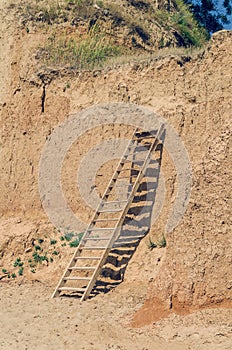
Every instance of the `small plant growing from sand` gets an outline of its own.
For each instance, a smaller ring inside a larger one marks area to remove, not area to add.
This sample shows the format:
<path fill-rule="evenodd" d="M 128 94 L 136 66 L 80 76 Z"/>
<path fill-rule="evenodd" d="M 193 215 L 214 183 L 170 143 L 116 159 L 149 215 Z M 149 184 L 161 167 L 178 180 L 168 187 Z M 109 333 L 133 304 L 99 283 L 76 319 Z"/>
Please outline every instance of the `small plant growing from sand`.
<path fill-rule="evenodd" d="M 18 275 L 21 276 L 23 275 L 24 269 L 23 267 L 20 267 L 18 271 Z"/>
<path fill-rule="evenodd" d="M 3 274 L 7 274 L 7 270 L 3 268 L 2 271 Z"/>
<path fill-rule="evenodd" d="M 41 246 L 39 245 L 35 245 L 35 247 L 34 247 L 36 251 L 41 250 L 42 250 Z"/>
<path fill-rule="evenodd" d="M 51 253 L 54 255 L 59 255 L 59 251 L 58 253 L 56 250 Z"/>
<path fill-rule="evenodd" d="M 57 242 L 58 241 L 54 239 L 53 238 L 50 242 L 51 245 L 55 245 Z"/>
<path fill-rule="evenodd" d="M 73 232 L 68 232 L 66 233 L 65 233 L 64 237 L 66 241 L 71 241 L 72 239 L 75 235 L 75 233 Z"/>
<path fill-rule="evenodd" d="M 20 257 L 16 259 L 13 266 L 16 267 L 22 267 L 24 263 L 22 262 Z"/>
<path fill-rule="evenodd" d="M 165 248 L 166 246 L 166 239 L 164 235 L 163 235 L 161 239 L 160 239 L 156 242 L 154 242 L 149 236 L 149 240 L 147 244 L 147 245 L 150 250 L 154 250 L 153 249 L 158 247 L 161 248 Z"/>
<path fill-rule="evenodd" d="M 157 247 L 157 244 L 153 241 L 152 240 L 149 236 L 149 240 L 147 245 L 150 250 L 152 250 Z"/>
<path fill-rule="evenodd" d="M 43 261 L 48 261 L 48 259 L 46 255 L 40 255 L 36 252 L 35 251 L 32 255 L 35 262 L 37 263 L 41 263 Z"/>
<path fill-rule="evenodd" d="M 16 278 L 16 274 L 14 273 L 12 273 L 11 276 L 12 278 Z"/>
<path fill-rule="evenodd" d="M 80 238 L 79 240 L 78 238 L 74 240 L 69 243 L 69 246 L 72 247 L 78 247 L 78 246 L 80 242 Z"/>
<path fill-rule="evenodd" d="M 167 247 L 166 246 L 166 239 L 164 235 L 162 237 L 158 242 L 158 246 L 161 248 Z"/>
<path fill-rule="evenodd" d="M 81 233 L 77 234 L 77 237 L 71 242 L 69 244 L 70 247 L 78 247 L 79 244 L 84 234 L 82 231 Z"/>

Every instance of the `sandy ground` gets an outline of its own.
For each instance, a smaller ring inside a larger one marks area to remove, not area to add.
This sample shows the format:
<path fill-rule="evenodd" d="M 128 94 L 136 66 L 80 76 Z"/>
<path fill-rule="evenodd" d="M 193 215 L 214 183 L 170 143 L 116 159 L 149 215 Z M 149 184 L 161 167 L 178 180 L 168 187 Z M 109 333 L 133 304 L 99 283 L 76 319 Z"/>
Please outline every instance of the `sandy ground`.
<path fill-rule="evenodd" d="M 187 316 L 180 316 L 172 314 L 167 318 L 148 326 L 141 328 L 130 328 L 130 320 L 135 308 L 141 304 L 142 298 L 139 285 L 131 284 L 129 291 L 127 285 L 122 284 L 118 287 L 105 295 L 101 294 L 81 304 L 78 299 L 70 298 L 61 298 L 51 299 L 52 287 L 39 282 L 27 283 L 23 281 L 15 283 L 0 282 L 0 301 L 1 305 L 0 316 L 1 323 L 0 332 L 0 348 L 10 350 L 56 349 L 109 350 L 122 350 L 133 349 L 144 350 L 187 349 L 224 350 L 232 348 L 232 311 L 225 309 L 215 309 L 200 311 Z"/>

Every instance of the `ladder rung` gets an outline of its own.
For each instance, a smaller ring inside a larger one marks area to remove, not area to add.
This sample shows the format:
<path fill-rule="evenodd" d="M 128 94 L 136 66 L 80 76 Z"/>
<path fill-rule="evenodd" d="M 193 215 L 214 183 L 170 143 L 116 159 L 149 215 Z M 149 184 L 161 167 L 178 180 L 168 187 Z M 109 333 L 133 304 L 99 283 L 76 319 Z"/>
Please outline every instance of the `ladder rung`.
<path fill-rule="evenodd" d="M 116 227 L 112 228 L 98 228 L 88 229 L 87 232 L 96 231 L 102 230 L 100 231 L 105 230 L 114 230 Z"/>
<path fill-rule="evenodd" d="M 123 239 L 130 239 L 132 238 L 137 239 L 142 238 L 146 235 L 134 235 L 128 236 L 130 235 L 126 236 L 120 236 L 117 241 Z"/>
<path fill-rule="evenodd" d="M 123 210 L 124 209 L 116 209 L 114 210 L 98 210 L 97 213 L 108 213 L 109 212 L 110 213 L 119 212 Z"/>
<path fill-rule="evenodd" d="M 74 266 L 76 267 L 71 267 L 67 270 L 72 270 L 87 271 L 92 271 L 96 269 L 97 267 L 98 266 L 92 267 L 87 267 L 89 266 L 82 267 L 78 267 Z"/>
<path fill-rule="evenodd" d="M 109 240 L 112 238 L 110 237 L 106 237 L 102 238 L 98 237 L 93 238 L 95 237 L 89 237 L 91 238 L 86 238 L 83 240 Z"/>
<path fill-rule="evenodd" d="M 74 258 L 76 260 L 80 260 L 78 259 L 82 260 L 83 259 L 90 260 L 99 260 L 102 258 L 100 257 L 96 257 L 90 256 L 92 257 L 86 257 L 88 256 L 82 257 L 79 256 Z"/>
<path fill-rule="evenodd" d="M 142 160 L 137 160 L 133 159 L 135 160 L 127 159 L 127 162 L 132 163 L 136 166 L 140 166 L 139 167 L 143 165 L 144 161 Z M 135 170 L 137 170 L 136 168 Z"/>
<path fill-rule="evenodd" d="M 136 162 L 140 162 L 143 164 L 139 165 L 142 167 L 145 161 L 145 159 L 138 159 L 128 158 L 128 161 L 135 163 L 137 166 Z"/>
<path fill-rule="evenodd" d="M 117 178 L 118 180 L 132 178 L 136 178 L 139 176 L 137 175 L 128 175 L 130 176 L 119 177 Z"/>
<path fill-rule="evenodd" d="M 57 291 L 70 291 L 83 292 L 87 289 L 83 288 L 79 288 L 71 287 L 61 287 L 57 289 L 59 290 Z"/>
<path fill-rule="evenodd" d="M 129 155 L 130 157 L 132 155 L 133 156 L 140 155 L 144 153 L 149 153 L 150 150 L 149 149 L 146 149 L 142 150 L 138 152 L 128 153 L 127 155 L 127 159 Z"/>
<path fill-rule="evenodd" d="M 124 245 L 128 245 L 132 244 L 131 245 L 139 242 L 136 240 L 131 241 L 133 240 L 129 241 L 116 242 L 113 244 L 113 248 L 118 248 L 126 246 Z"/>
<path fill-rule="evenodd" d="M 149 133 L 149 135 L 140 136 L 139 135 L 139 134 L 141 135 L 141 133 L 140 133 L 138 134 L 137 132 L 137 136 L 135 133 L 135 138 L 134 140 L 142 139 L 140 140 L 144 139 L 155 138 L 157 137 L 157 131 L 153 132 L 155 133 Z"/>
<path fill-rule="evenodd" d="M 115 188 L 122 187 L 129 187 L 127 186 L 131 185 L 131 183 L 122 183 L 124 184 L 119 185 L 121 184 L 116 184 Z"/>
<path fill-rule="evenodd" d="M 107 219 L 97 219 L 92 221 L 96 223 L 97 222 L 103 222 L 114 221 L 118 221 L 118 219 L 113 218 L 109 219 L 111 218 Z"/>
<path fill-rule="evenodd" d="M 113 204 L 117 203 L 115 204 L 120 203 L 127 202 L 127 200 L 121 200 L 119 201 L 115 201 L 105 202 L 101 203 L 104 205 L 109 204 Z"/>
<path fill-rule="evenodd" d="M 126 186 L 130 185 L 128 183 L 124 183 L 120 185 L 121 184 L 116 183 L 116 185 L 112 186 L 110 186 L 107 193 L 105 194 L 109 194 L 112 190 L 114 188 Z"/>
<path fill-rule="evenodd" d="M 64 280 L 89 280 L 87 281 L 91 280 L 91 277 L 78 277 L 75 276 L 71 277 L 64 277 Z"/>
<path fill-rule="evenodd" d="M 131 168 L 128 168 L 120 170 L 120 172 L 127 171 L 135 171 L 139 172 L 139 169 Z"/>
<path fill-rule="evenodd" d="M 92 247 L 88 246 L 88 247 L 85 246 L 79 249 L 84 250 L 104 250 L 108 248 L 106 247 L 99 247 L 95 246 L 97 247 Z"/>
<path fill-rule="evenodd" d="M 141 153 L 147 151 L 149 151 L 152 144 L 151 143 L 148 145 L 140 145 L 135 147 L 134 151 L 135 155 L 137 153 Z"/>

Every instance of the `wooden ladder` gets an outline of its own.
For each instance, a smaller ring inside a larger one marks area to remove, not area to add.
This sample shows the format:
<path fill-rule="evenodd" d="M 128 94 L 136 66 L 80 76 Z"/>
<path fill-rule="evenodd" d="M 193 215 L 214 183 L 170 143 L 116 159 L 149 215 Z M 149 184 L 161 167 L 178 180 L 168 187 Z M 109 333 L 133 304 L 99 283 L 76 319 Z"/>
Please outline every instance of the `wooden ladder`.
<path fill-rule="evenodd" d="M 142 180 L 150 161 L 153 152 L 159 144 L 164 128 L 162 123 L 158 130 L 146 131 L 140 131 L 136 128 L 130 141 L 101 199 L 93 217 L 71 259 L 52 296 L 53 297 L 59 296 L 63 292 L 74 292 L 81 296 L 81 301 L 87 299 L 91 292 L 94 286 L 111 249 L 120 236 L 120 231 L 128 211 Z M 123 196 L 127 198 L 122 199 Z"/>

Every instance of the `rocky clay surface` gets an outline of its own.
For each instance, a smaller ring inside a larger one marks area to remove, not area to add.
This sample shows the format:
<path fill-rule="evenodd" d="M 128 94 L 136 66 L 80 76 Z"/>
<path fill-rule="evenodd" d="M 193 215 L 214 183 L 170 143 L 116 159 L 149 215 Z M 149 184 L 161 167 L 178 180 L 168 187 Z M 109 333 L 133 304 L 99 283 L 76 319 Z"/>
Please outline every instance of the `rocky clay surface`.
<path fill-rule="evenodd" d="M 1 15 L 6 17 L 1 22 L 0 108 L 1 112 L 0 191 L 1 195 L 0 210 L 0 268 L 11 269 L 15 260 L 19 256 L 26 260 L 35 239 L 39 237 L 49 240 L 59 237 L 59 233 L 50 224 L 41 205 L 38 187 L 38 166 L 43 146 L 55 127 L 70 115 L 93 105 L 112 102 L 126 102 L 145 107 L 167 119 L 180 136 L 188 152 L 193 172 L 193 183 L 189 205 L 181 223 L 166 238 L 168 247 L 149 251 L 146 238 L 142 241 L 128 266 L 124 282 L 108 293 L 102 293 L 82 304 L 76 299 L 50 299 L 51 294 L 69 258 L 72 251 L 58 243 L 56 248 L 59 253 L 51 264 L 41 264 L 35 274 L 25 271 L 25 275 L 15 279 L 1 278 L 0 283 L 1 315 L 0 345 L 1 349 L 110 349 L 114 350 L 135 349 L 232 349 L 232 340 L 231 207 L 231 106 L 232 32 L 224 31 L 214 34 L 206 48 L 196 57 L 173 55 L 148 61 L 136 62 L 107 69 L 81 72 L 49 70 L 36 66 L 33 52 L 42 35 L 39 31 L 29 34 L 15 24 L 13 14 L 6 12 L 6 1 L 1 1 Z M 104 140 L 122 135 L 126 137 L 131 133 L 131 126 L 108 126 L 91 130 L 77 141 L 69 158 L 64 161 L 63 177 L 64 181 L 63 190 L 72 208 L 86 224 L 94 212 L 86 204 L 72 182 L 81 159 L 91 148 Z M 161 215 L 152 227 L 150 235 L 153 239 L 163 233 L 177 190 L 175 166 L 167 151 L 163 151 L 162 172 L 165 178 L 166 196 Z M 100 194 L 103 189 L 101 184 L 108 180 L 112 172 L 112 164 L 106 164 L 103 172 L 100 168 L 96 183 Z M 43 114 L 41 108 L 44 88 L 46 93 Z M 75 163 L 71 154 L 76 154 Z"/>

